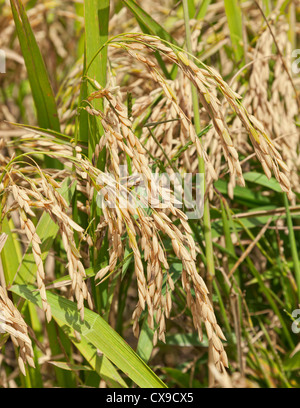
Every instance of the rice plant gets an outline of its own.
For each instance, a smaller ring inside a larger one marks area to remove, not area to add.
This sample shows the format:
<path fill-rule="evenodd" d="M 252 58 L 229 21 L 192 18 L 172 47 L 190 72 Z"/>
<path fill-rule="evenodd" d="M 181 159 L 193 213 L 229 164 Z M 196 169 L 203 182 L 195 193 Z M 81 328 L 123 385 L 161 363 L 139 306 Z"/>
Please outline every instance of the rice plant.
<path fill-rule="evenodd" d="M 300 9 L 297 0 L 240 1 L 226 0 L 138 0 L 30 1 L 0 0 L 0 39 L 0 199 L 1 214 L 0 229 L 0 386 L 6 388 L 94 387 L 99 388 L 169 387 L 200 388 L 299 388 L 300 355 L 299 338 L 300 296 L 299 232 L 300 203 L 299 143 L 300 71 L 299 56 Z"/>

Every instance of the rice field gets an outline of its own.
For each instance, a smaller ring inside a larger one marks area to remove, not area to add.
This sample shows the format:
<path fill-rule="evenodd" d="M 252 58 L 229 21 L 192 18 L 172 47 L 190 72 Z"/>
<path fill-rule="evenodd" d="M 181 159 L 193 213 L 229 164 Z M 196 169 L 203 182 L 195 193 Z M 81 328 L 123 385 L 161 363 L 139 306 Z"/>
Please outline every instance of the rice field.
<path fill-rule="evenodd" d="M 0 350 L 0 388 L 299 388 L 300 360 L 300 130 L 300 3 L 296 0 L 42 0 L 0 0 Z"/>

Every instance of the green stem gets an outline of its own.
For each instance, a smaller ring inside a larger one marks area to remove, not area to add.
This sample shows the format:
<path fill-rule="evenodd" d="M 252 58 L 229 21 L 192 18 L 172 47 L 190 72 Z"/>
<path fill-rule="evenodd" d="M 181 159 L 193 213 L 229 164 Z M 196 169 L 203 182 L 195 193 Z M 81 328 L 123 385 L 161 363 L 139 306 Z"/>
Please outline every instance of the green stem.
<path fill-rule="evenodd" d="M 207 284 L 209 292 L 210 299 L 212 303 L 212 297 L 213 281 L 215 274 L 214 260 L 212 240 L 210 214 L 209 203 L 207 198 L 204 203 L 203 223 L 204 229 L 205 250 L 206 254 L 207 268 Z M 197 134 L 201 131 L 200 117 L 199 110 L 199 104 L 197 92 L 195 86 L 191 84 L 192 99 L 194 118 L 194 122 L 195 130 Z M 189 24 L 189 15 L 188 4 L 187 0 L 182 0 L 183 5 L 185 26 L 186 36 L 186 44 L 189 54 L 192 54 L 192 50 L 191 35 Z M 198 157 L 198 167 L 199 173 L 204 174 L 203 182 L 204 184 L 204 190 L 205 192 L 205 165 L 203 157 Z M 214 380 L 212 373 L 209 370 L 209 386 L 213 386 Z M 209 362 L 213 362 L 212 349 L 210 344 L 209 351 Z"/>
<path fill-rule="evenodd" d="M 204 204 L 203 225 L 204 223 L 204 234 L 206 247 L 207 265 L 209 280 L 212 280 L 215 274 L 214 262 L 213 253 L 213 248 L 211 236 L 211 224 L 210 220 L 209 203 L 207 198 Z M 197 92 L 195 86 L 191 84 L 192 98 L 193 109 L 194 117 L 194 126 L 197 134 L 200 133 L 201 129 L 199 109 L 199 104 Z M 190 32 L 189 22 L 188 5 L 187 0 L 183 0 L 184 15 L 186 34 L 186 41 L 188 52 L 192 53 L 191 33 Z M 205 174 L 205 165 L 203 157 L 198 157 L 198 167 L 199 173 Z M 203 183 L 205 184 L 205 178 Z"/>

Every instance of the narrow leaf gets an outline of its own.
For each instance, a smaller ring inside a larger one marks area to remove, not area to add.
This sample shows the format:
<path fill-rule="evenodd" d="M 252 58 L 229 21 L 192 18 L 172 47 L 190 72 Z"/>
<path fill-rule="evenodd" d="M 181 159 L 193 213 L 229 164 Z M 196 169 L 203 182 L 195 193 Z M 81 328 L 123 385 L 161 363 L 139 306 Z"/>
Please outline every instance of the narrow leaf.
<path fill-rule="evenodd" d="M 49 128 L 58 131 L 60 130 L 60 126 L 58 116 L 54 95 L 43 59 L 33 33 L 24 8 L 22 2 L 19 0 L 11 0 L 11 7 L 21 48 L 25 63 L 34 101 L 36 108 L 39 125 L 45 129 Z"/>
<path fill-rule="evenodd" d="M 244 54 L 243 45 L 242 18 L 242 14 L 240 6 L 237 0 L 224 0 L 227 19 L 230 32 L 230 36 L 236 60 L 238 63 L 243 57 L 243 52 Z"/>
<path fill-rule="evenodd" d="M 109 325 L 105 320 L 95 313 L 88 309 L 85 309 L 85 318 L 82 323 L 80 316 L 75 303 L 55 294 L 47 291 L 47 299 L 51 307 L 53 317 L 59 320 L 69 327 L 76 331 L 97 349 L 98 349 L 113 363 L 120 369 L 140 387 L 149 388 L 157 387 L 162 388 L 166 386 L 131 348 Z M 33 286 L 21 285 L 14 285 L 10 290 L 14 293 L 41 307 L 41 300 L 38 292 Z"/>

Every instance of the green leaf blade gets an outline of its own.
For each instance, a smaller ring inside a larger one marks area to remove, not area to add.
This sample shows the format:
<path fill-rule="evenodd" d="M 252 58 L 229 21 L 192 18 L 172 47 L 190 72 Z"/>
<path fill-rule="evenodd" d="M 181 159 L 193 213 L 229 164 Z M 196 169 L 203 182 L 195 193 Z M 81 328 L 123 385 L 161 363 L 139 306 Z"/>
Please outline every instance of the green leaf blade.
<path fill-rule="evenodd" d="M 32 94 L 36 108 L 39 126 L 46 129 L 48 128 L 60 132 L 60 126 L 56 104 L 53 92 L 47 72 L 44 62 L 22 3 L 20 0 L 11 0 L 11 7 L 22 52 L 27 70 L 28 78 L 30 83 Z"/>
<path fill-rule="evenodd" d="M 147 388 L 165 388 L 166 386 L 156 375 L 131 348 L 109 325 L 106 321 L 94 312 L 85 308 L 85 317 L 83 323 L 80 319 L 80 316 L 75 303 L 60 296 L 47 291 L 47 299 L 51 307 L 53 317 L 60 320 L 64 324 L 77 331 L 90 343 L 99 350 L 114 364 L 120 369 L 140 387 Z M 10 290 L 14 293 L 41 307 L 41 300 L 38 292 L 33 286 L 25 285 L 13 285 Z"/>

